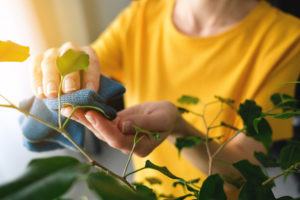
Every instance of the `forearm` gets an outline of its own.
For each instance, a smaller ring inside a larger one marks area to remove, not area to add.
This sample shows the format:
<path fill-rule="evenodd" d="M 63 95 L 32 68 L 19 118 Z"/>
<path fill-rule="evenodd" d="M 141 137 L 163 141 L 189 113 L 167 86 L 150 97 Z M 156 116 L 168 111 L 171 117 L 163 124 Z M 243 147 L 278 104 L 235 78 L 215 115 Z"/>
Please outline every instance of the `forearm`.
<path fill-rule="evenodd" d="M 250 138 L 246 137 L 244 134 L 240 133 L 221 150 L 216 157 L 216 158 L 224 161 L 229 163 L 233 163 L 243 159 L 247 159 L 254 164 L 258 164 L 253 155 L 254 151 L 264 151 L 263 145 Z M 206 147 L 203 143 L 193 148 L 186 148 L 182 150 L 182 155 L 187 159 L 197 168 L 204 173 L 208 174 L 209 168 L 209 158 Z M 205 133 L 202 133 L 195 128 L 187 122 L 181 117 L 179 117 L 173 132 L 167 139 L 174 144 L 177 137 L 189 136 L 206 137 Z M 229 175 L 239 175 L 239 172 L 231 166 L 220 162 L 215 161 L 212 170 L 212 174 L 217 173 Z M 221 145 L 215 141 L 211 141 L 208 145 L 212 156 Z"/>

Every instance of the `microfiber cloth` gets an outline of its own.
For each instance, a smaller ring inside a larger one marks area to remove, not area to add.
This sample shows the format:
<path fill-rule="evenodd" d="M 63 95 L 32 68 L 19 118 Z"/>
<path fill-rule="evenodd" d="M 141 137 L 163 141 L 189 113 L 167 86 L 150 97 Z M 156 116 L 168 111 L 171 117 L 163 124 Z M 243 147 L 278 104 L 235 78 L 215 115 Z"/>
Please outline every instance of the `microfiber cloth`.
<path fill-rule="evenodd" d="M 123 108 L 123 95 L 126 89 L 119 83 L 102 75 L 100 76 L 100 88 L 98 93 L 91 90 L 85 89 L 69 94 L 62 95 L 61 98 L 62 105 L 66 103 L 77 105 L 83 105 L 94 106 L 102 109 L 112 121 L 116 116 L 116 112 Z M 24 137 L 24 144 L 27 149 L 39 152 L 65 148 L 76 149 L 74 145 L 70 142 L 62 135 L 56 131 L 28 116 L 21 116 L 19 121 Z M 20 103 L 20 107 L 26 110 L 32 114 L 58 127 L 58 99 L 56 98 L 41 99 L 34 97 L 31 98 Z M 82 148 L 84 144 L 84 126 L 77 122 L 72 120 L 68 124 L 65 129 Z M 63 115 L 62 117 L 62 122 L 66 119 Z"/>

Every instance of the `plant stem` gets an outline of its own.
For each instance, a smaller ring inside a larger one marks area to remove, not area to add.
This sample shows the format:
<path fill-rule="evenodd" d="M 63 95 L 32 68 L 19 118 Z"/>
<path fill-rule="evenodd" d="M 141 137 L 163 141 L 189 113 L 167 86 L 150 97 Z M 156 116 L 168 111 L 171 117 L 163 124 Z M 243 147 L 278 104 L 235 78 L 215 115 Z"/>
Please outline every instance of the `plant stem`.
<path fill-rule="evenodd" d="M 126 178 L 130 175 L 140 171 L 146 169 L 145 167 L 138 169 L 131 172 L 125 175 L 124 178 Z"/>
<path fill-rule="evenodd" d="M 294 169 L 298 168 L 300 165 L 300 163 L 295 163 L 297 164 L 292 165 L 288 168 L 281 172 L 275 176 L 268 179 L 262 183 L 262 186 L 264 186 L 268 184 L 270 182 L 283 175 L 289 172 Z"/>
<path fill-rule="evenodd" d="M 123 178 L 126 178 L 126 173 L 130 162 L 136 146 L 144 137 L 145 136 L 143 136 L 137 140 L 137 135 L 138 137 L 139 132 L 136 132 L 134 139 L 134 142 L 130 153 L 126 164 L 123 172 Z"/>
<path fill-rule="evenodd" d="M 10 105 L 0 105 L 0 107 L 8 107 L 19 111 L 27 116 L 31 117 L 36 120 L 52 129 L 57 130 L 55 131 L 59 132 L 65 137 L 81 152 L 83 156 L 85 156 L 88 161 L 93 165 L 118 179 L 125 184 L 132 190 L 135 191 L 135 190 L 129 182 L 123 177 L 121 177 L 116 174 L 110 170 L 103 166 L 99 163 L 94 160 L 84 149 L 80 147 L 69 134 L 68 132 L 61 128 L 59 128 L 33 115 L 25 110 L 22 109 L 16 106 L 0 94 L 0 96 L 10 103 Z"/>
<path fill-rule="evenodd" d="M 71 113 L 68 117 L 64 122 L 62 126 L 62 129 L 64 129 L 70 120 L 71 118 L 74 114 L 77 109 L 77 107 L 73 107 L 73 109 Z"/>
<path fill-rule="evenodd" d="M 59 129 L 63 128 L 62 127 L 61 116 L 61 94 L 62 86 L 64 78 L 64 76 L 61 76 L 61 79 L 59 87 L 58 98 L 58 104 L 59 102 L 58 111 L 58 121 Z"/>

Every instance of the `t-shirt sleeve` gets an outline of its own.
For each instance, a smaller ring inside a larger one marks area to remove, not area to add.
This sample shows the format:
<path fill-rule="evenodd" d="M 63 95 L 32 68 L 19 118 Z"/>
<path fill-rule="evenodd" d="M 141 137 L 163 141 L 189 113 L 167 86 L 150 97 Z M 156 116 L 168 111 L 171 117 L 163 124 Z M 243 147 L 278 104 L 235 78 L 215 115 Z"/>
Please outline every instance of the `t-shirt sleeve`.
<path fill-rule="evenodd" d="M 97 54 L 100 61 L 101 67 L 101 71 L 106 74 L 120 80 L 122 79 L 122 46 L 125 45 L 124 42 L 127 32 L 129 28 L 131 19 L 134 14 L 136 6 L 134 1 L 131 5 L 124 9 L 109 26 L 91 45 Z"/>
<path fill-rule="evenodd" d="M 281 43 L 281 47 L 277 51 L 270 51 L 264 58 L 264 64 L 267 65 L 271 64 L 273 66 L 268 75 L 264 81 L 264 83 L 255 96 L 255 99 L 258 105 L 262 106 L 264 112 L 273 107 L 273 105 L 270 99 L 271 95 L 276 93 L 287 94 L 294 97 L 295 95 L 295 84 L 285 84 L 278 86 L 278 84 L 291 81 L 297 81 L 299 77 L 300 69 L 300 31 L 297 36 L 296 32 L 294 39 L 290 38 Z M 273 131 L 273 140 L 277 140 L 291 138 L 293 132 L 292 119 L 284 120 L 267 117 Z"/>

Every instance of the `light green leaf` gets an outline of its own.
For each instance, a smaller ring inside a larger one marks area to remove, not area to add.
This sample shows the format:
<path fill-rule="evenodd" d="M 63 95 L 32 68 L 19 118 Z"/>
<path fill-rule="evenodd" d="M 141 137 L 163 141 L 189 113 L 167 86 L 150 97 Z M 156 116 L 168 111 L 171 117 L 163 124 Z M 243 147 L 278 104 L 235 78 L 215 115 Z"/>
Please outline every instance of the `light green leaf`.
<path fill-rule="evenodd" d="M 166 167 L 161 167 L 154 164 L 149 160 L 147 160 L 145 164 L 145 168 L 153 169 L 158 171 L 172 179 L 176 179 L 178 180 L 183 178 L 180 178 L 171 173 Z"/>
<path fill-rule="evenodd" d="M 9 41 L 0 41 L 0 61 L 3 62 L 13 62 L 11 61 L 18 62 L 22 62 L 24 61 L 30 56 L 29 51 L 29 47 L 23 46 L 20 45 L 8 40 Z"/>
<path fill-rule="evenodd" d="M 0 200 L 40 200 L 42 196 L 42 200 L 51 200 L 55 198 L 59 197 L 68 191 L 72 184 L 77 180 L 79 176 L 85 173 L 89 170 L 90 166 L 86 164 L 80 163 L 77 159 L 70 157 L 49 157 L 51 158 L 36 159 L 32 160 L 28 165 L 26 170 L 22 176 L 10 182 L 0 186 Z"/>
<path fill-rule="evenodd" d="M 63 76 L 67 76 L 66 75 L 76 71 L 82 70 L 86 70 L 88 68 L 89 62 L 89 55 L 82 51 L 75 51 L 71 49 L 70 49 L 64 53 L 61 57 L 58 57 L 56 62 L 59 73 Z"/>
<path fill-rule="evenodd" d="M 180 97 L 177 101 L 182 104 L 198 104 L 200 100 L 199 99 L 199 98 L 191 96 L 185 95 L 184 95 Z"/>
<path fill-rule="evenodd" d="M 290 96 L 286 94 L 284 94 L 274 93 L 270 98 L 275 108 L 280 108 L 284 111 L 292 110 L 297 109 L 297 105 L 299 101 Z"/>
<path fill-rule="evenodd" d="M 297 115 L 300 115 L 300 111 L 295 111 L 297 112 L 287 112 L 275 114 L 265 113 L 262 114 L 262 116 L 268 116 L 273 117 L 279 119 L 284 119 L 282 120 L 288 119 Z"/>
<path fill-rule="evenodd" d="M 145 179 L 147 180 L 146 181 L 151 185 L 161 185 L 162 183 L 163 182 L 159 179 L 155 177 L 149 177 Z"/>

